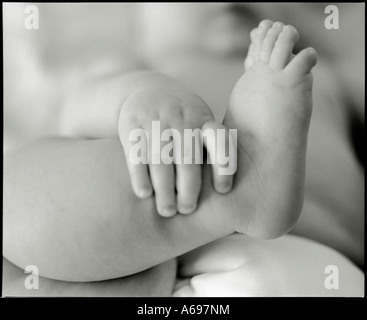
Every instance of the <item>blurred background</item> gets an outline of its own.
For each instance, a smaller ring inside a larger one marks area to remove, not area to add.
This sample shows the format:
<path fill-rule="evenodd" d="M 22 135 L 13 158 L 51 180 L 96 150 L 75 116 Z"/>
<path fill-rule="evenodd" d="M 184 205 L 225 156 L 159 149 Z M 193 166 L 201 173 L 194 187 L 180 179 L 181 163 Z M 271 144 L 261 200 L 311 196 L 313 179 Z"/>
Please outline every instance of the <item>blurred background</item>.
<path fill-rule="evenodd" d="M 83 3 L 79 4 L 65 3 L 34 3 L 39 11 L 39 30 L 27 30 L 24 25 L 26 6 L 31 4 L 3 3 L 4 129 L 5 152 L 37 137 L 57 134 L 57 116 L 63 101 L 69 90 L 85 79 L 111 73 L 125 72 L 139 68 L 154 67 L 156 61 L 167 61 L 174 56 L 193 54 L 214 56 L 221 59 L 234 60 L 244 58 L 249 44 L 249 32 L 263 19 L 279 20 L 295 26 L 303 37 L 300 46 L 313 46 L 334 71 L 336 81 L 340 82 L 360 117 L 364 119 L 365 19 L 365 4 L 336 3 L 339 10 L 339 30 L 327 30 L 323 24 L 327 15 L 324 10 L 329 3 L 256 3 L 165 3 L 161 4 L 151 3 L 144 4 L 128 3 Z"/>

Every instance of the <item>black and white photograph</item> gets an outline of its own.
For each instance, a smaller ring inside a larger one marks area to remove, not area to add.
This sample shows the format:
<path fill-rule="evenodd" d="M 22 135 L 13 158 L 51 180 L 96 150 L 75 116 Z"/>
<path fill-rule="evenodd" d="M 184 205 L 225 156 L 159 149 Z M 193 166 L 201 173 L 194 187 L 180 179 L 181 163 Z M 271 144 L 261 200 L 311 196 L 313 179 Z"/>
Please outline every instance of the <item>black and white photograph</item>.
<path fill-rule="evenodd" d="M 173 301 L 195 297 L 365 297 L 364 256 L 365 136 L 365 3 L 256 3 L 238 2 L 20 3 L 3 2 L 3 252 L 2 297 L 166 297 Z M 187 305 L 186 314 L 230 314 L 229 306 L 217 300 L 215 305 Z M 179 310 L 167 306 L 159 308 L 143 303 L 134 312 L 142 317 L 156 314 L 174 319 Z"/>

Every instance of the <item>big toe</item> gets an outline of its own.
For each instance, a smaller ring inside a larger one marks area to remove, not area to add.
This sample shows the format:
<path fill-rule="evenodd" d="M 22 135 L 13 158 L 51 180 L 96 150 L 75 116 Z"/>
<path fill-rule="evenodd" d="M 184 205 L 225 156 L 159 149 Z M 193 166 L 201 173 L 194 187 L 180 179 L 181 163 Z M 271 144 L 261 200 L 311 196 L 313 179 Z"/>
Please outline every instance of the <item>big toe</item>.
<path fill-rule="evenodd" d="M 289 63 L 284 70 L 289 73 L 291 73 L 295 75 L 303 75 L 308 74 L 315 65 L 316 65 L 317 61 L 317 54 L 315 49 L 311 48 L 307 48 L 298 53 Z"/>

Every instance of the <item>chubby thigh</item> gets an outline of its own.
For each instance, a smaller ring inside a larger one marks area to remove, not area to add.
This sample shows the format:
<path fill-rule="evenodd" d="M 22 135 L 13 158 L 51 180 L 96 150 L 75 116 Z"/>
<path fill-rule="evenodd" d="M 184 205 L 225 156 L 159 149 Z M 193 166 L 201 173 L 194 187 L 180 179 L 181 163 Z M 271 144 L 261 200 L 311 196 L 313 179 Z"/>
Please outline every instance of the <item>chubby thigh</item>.
<path fill-rule="evenodd" d="M 74 282 L 60 281 L 42 277 L 39 277 L 37 283 L 29 277 L 32 273 L 27 273 L 4 258 L 3 259 L 3 296 L 23 296 L 66 297 L 134 297 L 144 296 L 147 297 L 164 296 L 171 296 L 176 274 L 176 259 L 171 260 L 142 272 L 126 277 L 102 281 L 90 282 Z"/>
<path fill-rule="evenodd" d="M 326 296 L 364 296 L 364 276 L 363 272 L 342 255 L 333 249 L 304 238 L 289 235 L 273 240 L 255 240 L 243 235 L 235 234 L 202 247 L 180 257 L 178 271 L 180 279 L 176 284 L 173 297 L 210 296 Z"/>

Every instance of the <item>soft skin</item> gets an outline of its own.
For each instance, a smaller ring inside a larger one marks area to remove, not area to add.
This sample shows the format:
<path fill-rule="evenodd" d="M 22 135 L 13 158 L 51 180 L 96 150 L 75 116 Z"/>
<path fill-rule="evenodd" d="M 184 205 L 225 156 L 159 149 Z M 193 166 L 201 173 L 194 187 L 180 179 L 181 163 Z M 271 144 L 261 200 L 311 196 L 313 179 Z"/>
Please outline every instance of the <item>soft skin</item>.
<path fill-rule="evenodd" d="M 152 197 L 141 201 L 135 197 L 130 185 L 124 154 L 118 139 L 81 140 L 77 139 L 48 139 L 39 141 L 5 157 L 4 178 L 4 230 L 5 256 L 18 266 L 24 267 L 31 261 L 39 267 L 43 276 L 61 280 L 86 281 L 116 278 L 138 272 L 178 256 L 199 246 L 237 231 L 259 238 L 274 238 L 286 233 L 296 222 L 302 208 L 305 147 L 311 105 L 300 108 L 290 115 L 305 124 L 291 140 L 265 149 L 266 158 L 262 159 L 264 148 L 258 148 L 258 144 L 245 138 L 243 123 L 234 123 L 235 117 L 243 119 L 244 105 L 250 104 L 252 97 L 242 96 L 243 91 L 238 89 L 247 78 L 246 73 L 239 81 L 233 93 L 228 115 L 229 122 L 239 128 L 238 170 L 233 191 L 226 195 L 220 195 L 213 190 L 210 179 L 211 175 L 208 166 L 204 166 L 202 194 L 196 213 L 186 217 L 180 216 L 170 219 L 165 219 L 157 215 Z M 302 97 L 304 82 L 297 80 L 307 75 L 315 62 L 314 51 L 304 51 L 288 65 L 289 74 L 268 69 L 266 62 L 258 66 L 276 80 L 279 72 Z M 274 172 L 269 164 L 278 162 L 288 143 L 292 146 L 284 162 L 285 178 Z M 288 90 L 287 86 L 280 88 L 269 81 L 269 98 L 279 96 L 279 90 Z M 283 138 L 288 132 L 288 126 L 280 126 L 276 134 Z M 255 141 L 267 143 L 259 132 L 253 130 Z M 284 113 L 284 108 L 288 108 L 287 104 L 274 110 L 274 115 Z M 262 109 L 253 114 L 254 119 L 262 120 Z M 285 197 L 283 193 L 291 190 L 293 198 Z M 289 57 L 292 45 L 282 53 Z M 268 108 L 265 102 L 261 107 Z"/>

